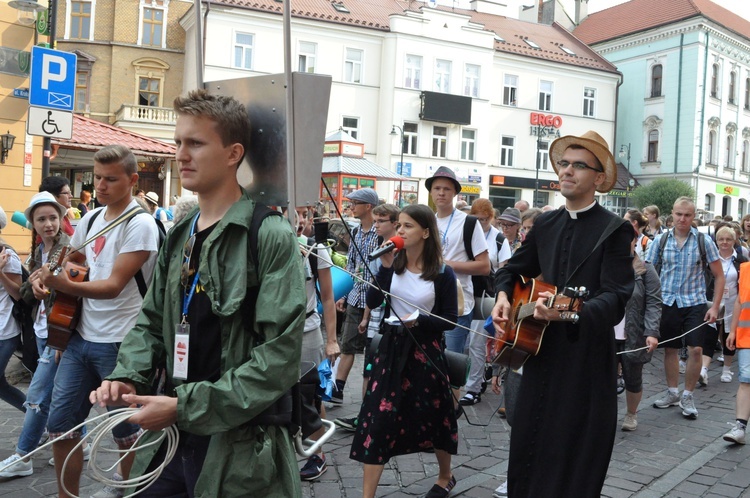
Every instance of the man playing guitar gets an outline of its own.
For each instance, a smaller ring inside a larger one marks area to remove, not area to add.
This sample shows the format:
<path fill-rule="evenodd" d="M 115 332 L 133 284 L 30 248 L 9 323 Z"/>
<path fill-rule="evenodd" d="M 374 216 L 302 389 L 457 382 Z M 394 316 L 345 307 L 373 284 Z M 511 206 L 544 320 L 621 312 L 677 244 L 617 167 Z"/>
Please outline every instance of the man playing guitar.
<path fill-rule="evenodd" d="M 598 497 L 604 482 L 614 441 L 617 420 L 616 361 L 613 327 L 622 319 L 626 303 L 632 292 L 634 283 L 630 252 L 632 226 L 596 203 L 595 192 L 609 192 L 616 180 L 616 164 L 607 144 L 597 133 L 590 131 L 580 137 L 566 136 L 555 140 L 550 146 L 550 160 L 559 177 L 561 194 L 566 198 L 565 208 L 540 214 L 523 244 L 496 276 L 497 301 L 491 315 L 496 329 L 501 335 L 512 320 L 509 298 L 519 277 L 540 277 L 559 290 L 568 287 L 584 287 L 590 292 L 575 322 L 562 320 L 559 311 L 548 306 L 551 293 L 542 291 L 534 306 L 535 320 L 550 322 L 538 352 L 525 362 L 511 436 L 508 475 L 508 495 L 516 497 L 540 497 L 561 496 Z"/>
<path fill-rule="evenodd" d="M 71 240 L 72 249 L 66 261 L 88 265 L 89 281 L 78 282 L 71 280 L 65 271 L 58 274 L 47 267 L 42 269 L 41 284 L 58 292 L 83 298 L 80 319 L 61 358 L 53 390 L 48 427 L 51 439 L 57 438 L 85 420 L 92 406 L 88 396 L 114 368 L 120 343 L 136 321 L 143 299 L 134 277 L 140 269 L 146 282 L 150 282 L 155 264 L 158 247 L 158 229 L 151 216 L 144 212 L 125 220 L 121 215 L 138 206 L 130 194 L 138 179 L 136 158 L 128 148 L 120 145 L 111 145 L 94 154 L 94 183 L 98 199 L 105 207 L 88 213 L 79 223 Z M 83 456 L 80 448 L 72 454 L 62 475 L 63 464 L 80 439 L 80 432 L 74 432 L 52 445 L 60 497 L 69 497 L 62 485 L 72 494 L 78 495 Z M 128 449 L 139 435 L 140 427 L 124 422 L 113 429 L 115 440 L 121 449 Z M 131 455 L 121 463 L 119 477 L 127 479 L 132 461 Z M 88 238 L 115 224 L 114 228 L 82 247 Z M 103 209 L 103 213 L 90 223 L 91 215 Z"/>

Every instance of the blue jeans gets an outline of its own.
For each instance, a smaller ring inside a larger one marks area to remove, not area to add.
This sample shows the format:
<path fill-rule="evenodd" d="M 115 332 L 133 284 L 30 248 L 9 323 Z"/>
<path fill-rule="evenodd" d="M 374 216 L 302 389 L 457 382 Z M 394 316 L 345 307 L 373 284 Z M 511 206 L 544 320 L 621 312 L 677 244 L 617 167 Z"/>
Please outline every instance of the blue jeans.
<path fill-rule="evenodd" d="M 9 339 L 0 340 L 0 374 L 0 399 L 21 411 L 25 411 L 23 404 L 26 397 L 23 392 L 15 387 L 10 385 L 5 377 L 4 373 L 10 359 L 20 343 L 20 335 Z"/>
<path fill-rule="evenodd" d="M 473 312 L 468 312 L 470 313 L 458 317 L 457 323 L 462 327 L 457 327 L 444 333 L 446 346 L 447 350 L 463 354 L 466 347 L 467 338 L 472 320 Z"/>
<path fill-rule="evenodd" d="M 39 358 L 37 368 L 30 383 L 25 402 L 26 411 L 22 431 L 19 437 L 16 451 L 19 455 L 23 456 L 36 449 L 47 422 L 55 375 L 57 371 L 57 364 L 55 360 L 55 350 L 46 346 L 46 339 L 37 338 L 37 347 L 39 351 Z"/>
<path fill-rule="evenodd" d="M 57 438 L 85 420 L 92 408 L 89 398 L 90 392 L 100 386 L 103 379 L 113 371 L 116 363 L 120 343 L 96 343 L 84 340 L 77 334 L 73 334 L 67 348 L 60 361 L 54 383 L 48 422 L 48 430 L 51 438 Z M 124 422 L 114 427 L 113 432 L 116 442 L 132 442 L 132 437 L 139 432 L 139 425 Z M 81 433 L 77 431 L 66 437 L 71 439 L 80 437 Z M 109 411 L 119 407 L 108 407 Z"/>

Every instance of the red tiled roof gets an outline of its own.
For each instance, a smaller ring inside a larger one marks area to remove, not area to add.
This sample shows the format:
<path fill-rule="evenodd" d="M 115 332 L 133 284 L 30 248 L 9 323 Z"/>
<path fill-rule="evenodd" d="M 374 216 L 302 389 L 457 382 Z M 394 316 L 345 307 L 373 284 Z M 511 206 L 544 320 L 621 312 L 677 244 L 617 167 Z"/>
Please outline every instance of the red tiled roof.
<path fill-rule="evenodd" d="M 574 30 L 574 34 L 585 43 L 594 44 L 699 16 L 709 19 L 746 39 L 750 39 L 750 22 L 709 0 L 631 0 L 625 3 L 606 9 L 590 15 Z"/>
<path fill-rule="evenodd" d="M 472 22 L 483 25 L 485 29 L 493 32 L 506 42 L 495 41 L 495 50 L 567 64 L 612 72 L 617 72 L 615 67 L 588 47 L 560 25 L 546 25 L 527 22 L 501 16 L 468 10 L 438 6 L 436 9 L 471 17 Z M 407 11 L 417 12 L 428 8 L 421 2 L 407 2 L 396 0 L 295 0 L 292 4 L 292 16 L 383 31 L 390 31 L 390 16 L 402 14 Z M 220 4 L 282 15 L 282 4 L 274 0 L 216 0 L 213 5 Z M 351 13 L 342 13 L 335 10 L 333 3 L 342 3 Z M 536 43 L 541 49 L 531 48 L 522 38 L 528 38 Z M 577 55 L 569 55 L 559 47 L 564 45 Z"/>
<path fill-rule="evenodd" d="M 173 157 L 177 151 L 175 146 L 164 142 L 78 115 L 74 114 L 72 140 L 53 139 L 52 143 L 69 148 L 84 150 L 97 150 L 107 145 L 118 144 L 127 146 L 137 155 L 144 155 L 166 157 Z"/>

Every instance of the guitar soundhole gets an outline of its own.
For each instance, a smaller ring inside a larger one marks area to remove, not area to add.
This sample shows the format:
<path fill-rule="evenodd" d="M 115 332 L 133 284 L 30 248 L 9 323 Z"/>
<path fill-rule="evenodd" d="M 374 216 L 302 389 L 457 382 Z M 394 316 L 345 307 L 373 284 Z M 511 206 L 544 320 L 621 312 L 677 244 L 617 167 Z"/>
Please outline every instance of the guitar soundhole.
<path fill-rule="evenodd" d="M 74 278 L 75 278 L 79 275 L 79 271 L 74 269 L 71 269 L 70 272 L 71 277 Z"/>

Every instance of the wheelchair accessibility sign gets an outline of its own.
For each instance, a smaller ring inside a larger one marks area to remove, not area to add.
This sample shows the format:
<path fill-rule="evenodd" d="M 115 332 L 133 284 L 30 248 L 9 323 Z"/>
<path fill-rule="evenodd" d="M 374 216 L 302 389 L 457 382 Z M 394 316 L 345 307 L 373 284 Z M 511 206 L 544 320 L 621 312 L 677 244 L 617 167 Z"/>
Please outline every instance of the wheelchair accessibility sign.
<path fill-rule="evenodd" d="M 27 124 L 27 133 L 31 135 L 64 139 L 71 139 L 73 128 L 73 113 L 45 108 L 30 106 L 29 108 Z"/>
<path fill-rule="evenodd" d="M 77 58 L 74 53 L 34 46 L 31 52 L 30 90 L 29 101 L 30 106 L 45 107 L 67 111 L 73 111 L 75 91 Z"/>

